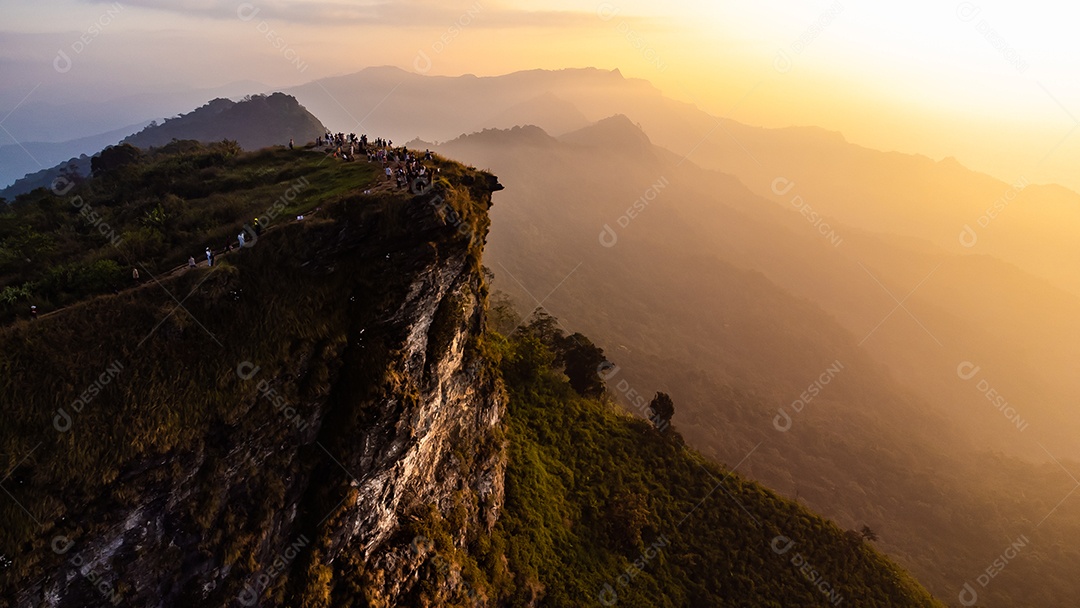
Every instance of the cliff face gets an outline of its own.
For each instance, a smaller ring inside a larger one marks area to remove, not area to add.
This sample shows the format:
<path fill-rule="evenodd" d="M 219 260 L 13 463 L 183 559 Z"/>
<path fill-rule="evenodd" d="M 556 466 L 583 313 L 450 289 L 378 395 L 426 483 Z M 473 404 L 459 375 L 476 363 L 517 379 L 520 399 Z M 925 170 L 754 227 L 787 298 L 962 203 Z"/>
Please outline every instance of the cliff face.
<path fill-rule="evenodd" d="M 224 414 L 179 421 L 195 439 L 174 441 L 169 449 L 127 462 L 94 491 L 64 495 L 61 517 L 42 523 L 46 531 L 15 559 L 33 565 L 3 596 L 16 606 L 261 606 L 396 605 L 407 603 L 422 583 L 428 597 L 487 605 L 486 594 L 467 585 L 425 532 L 433 521 L 449 522 L 455 548 L 491 531 L 502 505 L 506 459 L 501 423 L 504 406 L 500 382 L 478 350 L 486 291 L 478 260 L 492 190 L 501 188 L 492 177 L 475 173 L 449 191 L 390 201 L 385 211 L 372 211 L 370 201 L 360 195 L 327 212 L 332 217 L 304 220 L 269 233 L 215 275 L 203 277 L 186 307 L 221 342 L 210 369 L 186 369 L 183 356 L 172 360 L 137 356 L 131 344 L 116 377 L 116 395 L 103 389 L 93 408 L 115 411 L 118 425 L 134 402 L 152 403 L 156 396 L 138 392 L 140 378 L 195 374 L 210 396 L 227 402 Z M 168 352 L 209 347 L 197 325 L 174 318 L 165 320 L 149 340 Z M 65 314 L 138 318 L 135 296 L 105 298 L 37 323 L 63 323 Z"/>

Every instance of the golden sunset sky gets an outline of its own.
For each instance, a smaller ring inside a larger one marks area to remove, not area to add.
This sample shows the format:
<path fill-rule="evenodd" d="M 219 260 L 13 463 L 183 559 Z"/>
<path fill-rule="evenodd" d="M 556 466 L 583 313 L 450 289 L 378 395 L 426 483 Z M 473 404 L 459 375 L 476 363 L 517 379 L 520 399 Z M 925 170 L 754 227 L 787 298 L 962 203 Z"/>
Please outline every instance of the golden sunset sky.
<path fill-rule="evenodd" d="M 0 107 L 9 109 L 38 84 L 38 97 L 103 100 L 112 94 L 133 94 L 153 87 L 186 86 L 209 87 L 247 79 L 278 88 L 385 64 L 413 70 L 421 53 L 431 59 L 429 75 L 497 75 L 524 69 L 596 66 L 650 81 L 667 95 L 728 118 L 763 126 L 813 125 L 842 132 L 849 140 L 876 149 L 921 153 L 937 159 L 952 155 L 967 165 L 1009 181 L 1058 182 L 1080 190 L 1075 168 L 1080 165 L 1080 38 L 1074 32 L 1078 8 L 1044 0 L 1021 3 L 929 1 L 884 2 L 759 0 L 755 2 L 518 0 L 477 0 L 372 2 L 336 0 L 241 2 L 218 0 L 137 0 L 129 2 L 5 0 L 0 28 L 0 59 L 5 83 Z M 66 49 L 74 66 L 61 75 L 52 66 L 58 51 Z M 278 46 L 265 37 L 272 29 Z"/>

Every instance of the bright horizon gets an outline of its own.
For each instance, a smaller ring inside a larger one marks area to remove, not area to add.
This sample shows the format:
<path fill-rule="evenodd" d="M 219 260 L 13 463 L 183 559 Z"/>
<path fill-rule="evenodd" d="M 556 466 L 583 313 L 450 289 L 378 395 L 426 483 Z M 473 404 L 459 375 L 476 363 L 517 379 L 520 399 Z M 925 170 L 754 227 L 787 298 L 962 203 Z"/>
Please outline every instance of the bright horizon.
<path fill-rule="evenodd" d="M 1080 157 L 1080 82 L 1080 42 L 1067 31 L 1073 14 L 1043 0 L 1022 9 L 1002 2 L 908 3 L 896 7 L 829 1 L 806 5 L 770 0 L 749 6 L 687 1 L 661 9 L 639 0 L 609 2 L 472 0 L 438 3 L 423 0 L 354 3 L 314 0 L 294 2 L 237 2 L 206 0 L 111 2 L 62 0 L 49 6 L 18 0 L 8 6 L 0 37 L 0 57 L 7 86 L 0 93 L 0 107 L 5 114 L 18 104 L 108 99 L 184 86 L 208 88 L 248 79 L 276 89 L 385 64 L 432 75 L 499 75 L 521 70 L 595 66 L 650 81 L 666 95 L 724 117 L 766 127 L 815 126 L 841 132 L 849 141 L 877 149 L 952 158 L 1006 181 L 1056 182 L 1080 191 L 1080 180 L 1071 173 Z"/>

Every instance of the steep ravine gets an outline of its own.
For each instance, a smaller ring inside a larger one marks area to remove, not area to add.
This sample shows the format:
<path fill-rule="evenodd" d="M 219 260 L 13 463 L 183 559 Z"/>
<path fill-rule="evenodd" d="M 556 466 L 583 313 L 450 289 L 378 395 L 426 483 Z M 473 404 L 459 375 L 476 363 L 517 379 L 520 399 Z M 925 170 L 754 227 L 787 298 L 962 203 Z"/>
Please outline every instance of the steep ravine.
<path fill-rule="evenodd" d="M 432 560 L 433 544 L 418 531 L 428 517 L 453 517 L 459 543 L 492 529 L 502 504 L 506 453 L 500 424 L 505 404 L 498 377 L 477 350 L 486 293 L 479 260 L 491 191 L 501 188 L 491 175 L 466 174 L 447 196 L 398 197 L 379 213 L 360 195 L 323 217 L 287 226 L 233 257 L 224 269 L 198 283 L 185 307 L 192 318 L 169 317 L 143 350 L 127 341 L 115 392 L 103 391 L 93 409 L 114 411 L 117 424 L 156 396 L 138 392 L 144 378 L 193 375 L 225 409 L 178 421 L 181 437 L 166 450 L 128 461 L 90 495 L 65 494 L 58 518 L 42 522 L 46 531 L 27 546 L 28 576 L 0 595 L 16 606 L 259 606 L 400 605 L 423 578 L 421 565 Z M 79 305 L 38 324 L 72 324 L 79 318 L 141 321 L 139 294 L 124 294 Z M 426 592 L 445 599 L 468 596 L 484 606 L 485 598 L 454 575 L 425 582 Z M 146 352 L 192 350 L 205 367 L 185 370 L 185 358 L 159 359 Z M 6 341 L 30 340 L 27 331 L 46 341 L 55 327 L 13 328 Z M 47 484 L 45 472 L 22 471 L 32 485 Z M 180 278 L 168 285 L 183 294 L 195 279 Z M 222 345 L 217 351 L 193 321 L 199 321 Z M 306 321 L 303 337 L 279 326 Z M 67 345 L 73 349 L 89 346 L 88 335 Z M 287 307 L 302 311 L 289 320 L 279 316 Z"/>

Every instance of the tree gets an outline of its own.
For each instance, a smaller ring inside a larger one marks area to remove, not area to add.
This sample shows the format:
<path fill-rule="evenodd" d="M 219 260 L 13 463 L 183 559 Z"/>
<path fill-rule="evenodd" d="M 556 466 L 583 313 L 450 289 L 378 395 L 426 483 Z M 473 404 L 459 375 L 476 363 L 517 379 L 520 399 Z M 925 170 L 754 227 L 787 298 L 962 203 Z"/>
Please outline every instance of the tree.
<path fill-rule="evenodd" d="M 126 143 L 107 147 L 91 159 L 91 171 L 95 177 L 114 172 L 122 167 L 138 162 L 142 156 L 142 152 L 136 147 Z"/>
<path fill-rule="evenodd" d="M 535 311 L 530 318 L 529 322 L 525 329 L 529 334 L 534 336 L 550 349 L 557 350 L 561 346 L 560 343 L 564 336 L 563 331 L 559 328 L 557 319 L 549 314 L 544 309 L 540 308 Z"/>
<path fill-rule="evenodd" d="M 515 342 L 513 352 L 503 361 L 503 372 L 508 382 L 524 386 L 532 385 L 538 382 L 542 376 L 550 370 L 555 358 L 554 354 L 537 338 L 530 334 L 523 334 Z"/>
<path fill-rule="evenodd" d="M 674 405 L 672 400 L 669 395 L 663 392 L 658 392 L 650 403 L 651 420 L 657 429 L 663 431 L 669 428 L 674 412 Z"/>
<path fill-rule="evenodd" d="M 861 530 L 860 534 L 862 538 L 868 541 L 873 542 L 878 540 L 878 536 L 868 525 L 864 525 Z"/>
<path fill-rule="evenodd" d="M 604 383 L 597 370 L 606 360 L 603 350 L 595 345 L 585 336 L 578 332 L 562 340 L 564 372 L 568 378 L 571 386 L 577 393 L 585 397 L 600 397 L 604 391 Z"/>
<path fill-rule="evenodd" d="M 488 299 L 489 307 L 487 318 L 488 326 L 496 332 L 507 337 L 521 325 L 522 318 L 515 308 L 513 302 L 505 292 L 494 291 Z"/>
<path fill-rule="evenodd" d="M 650 511 L 648 501 L 645 496 L 635 491 L 620 488 L 612 494 L 605 506 L 602 519 L 607 533 L 607 539 L 618 551 L 628 554 L 638 551 L 642 545 L 642 532 L 651 529 L 650 522 Z"/>

